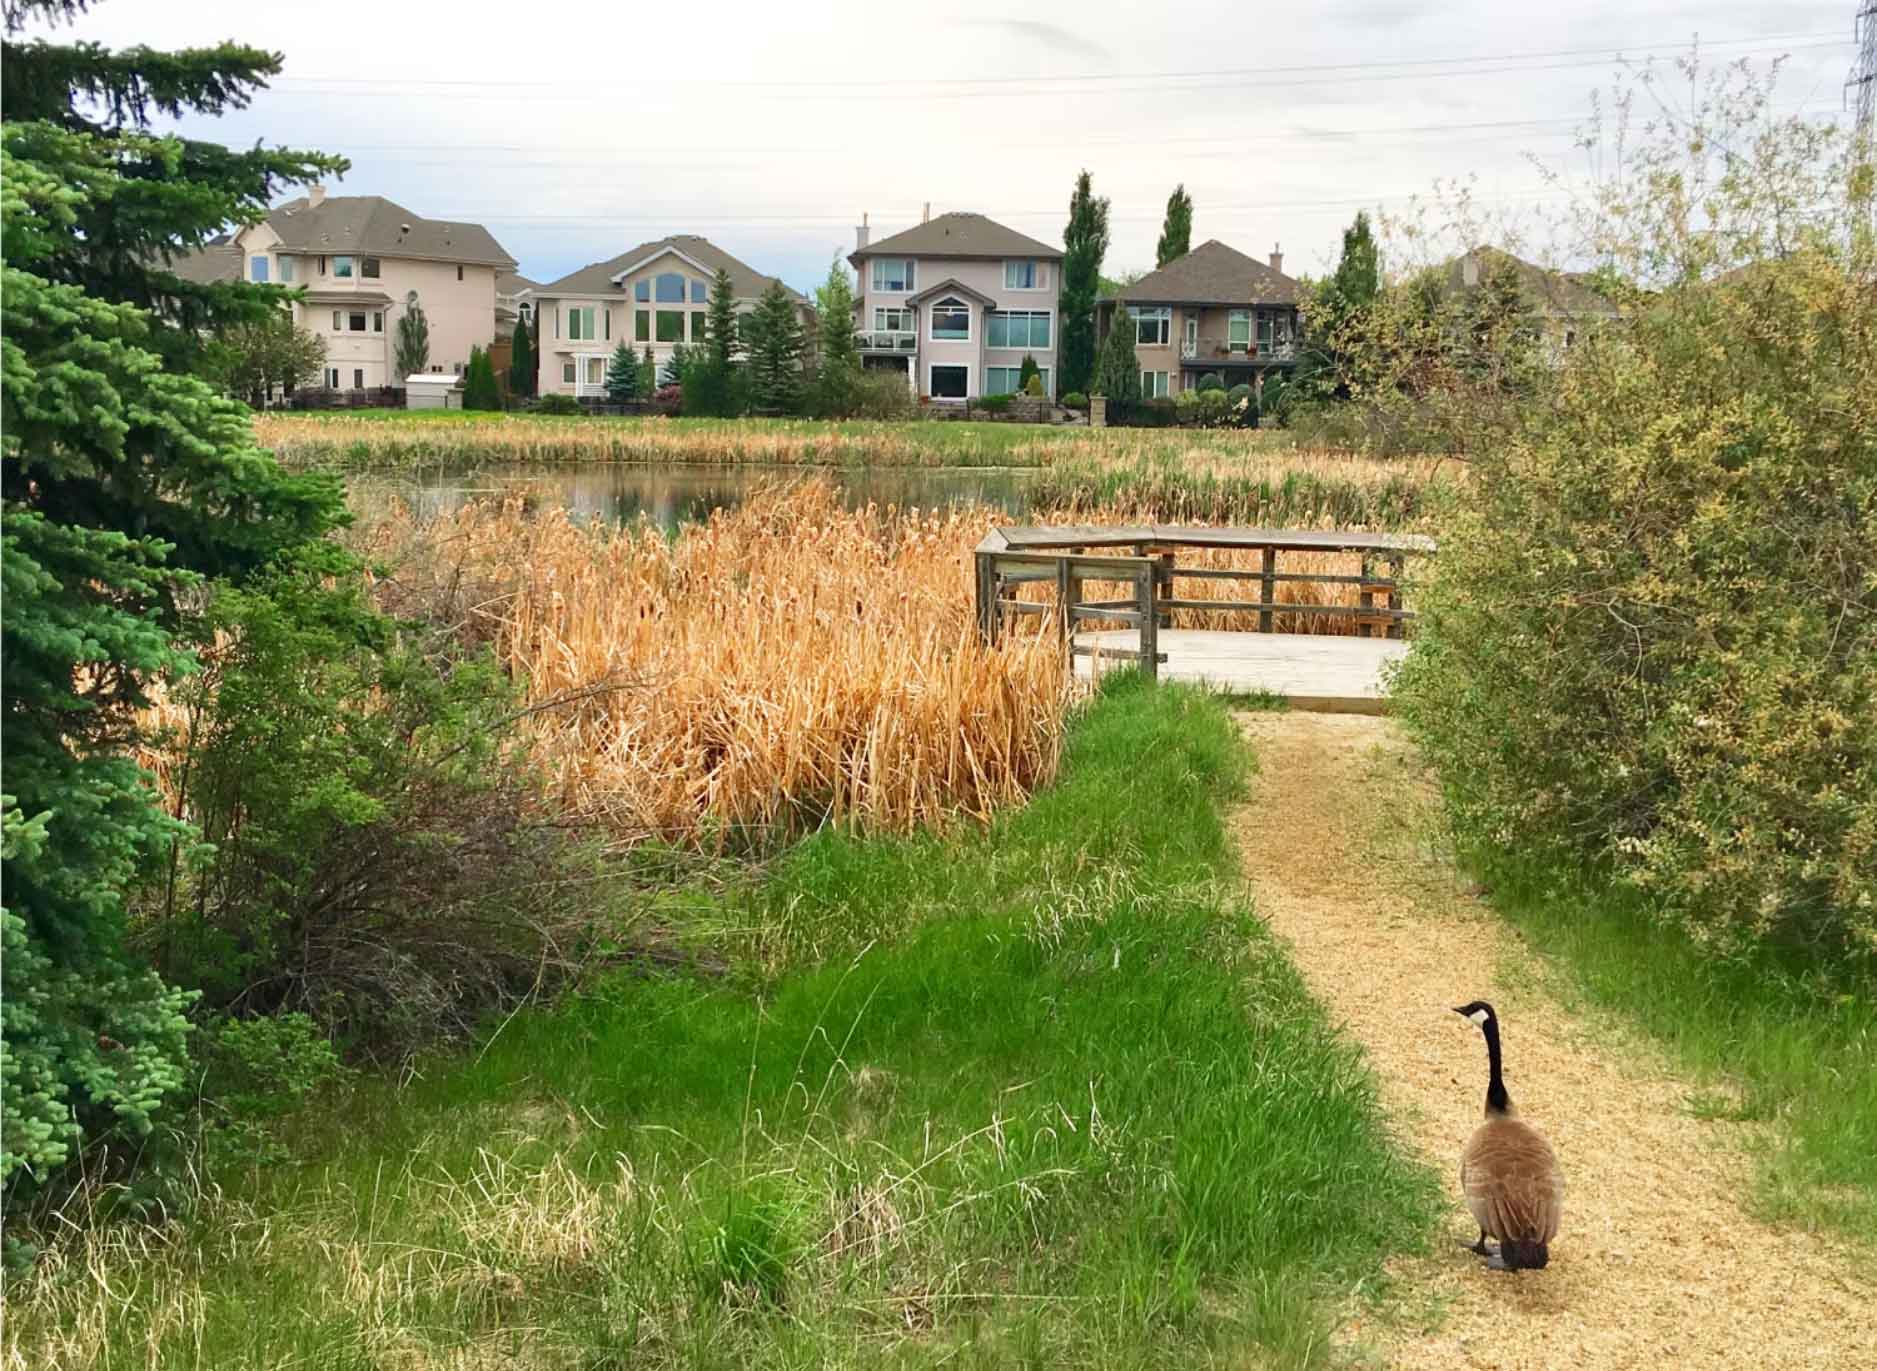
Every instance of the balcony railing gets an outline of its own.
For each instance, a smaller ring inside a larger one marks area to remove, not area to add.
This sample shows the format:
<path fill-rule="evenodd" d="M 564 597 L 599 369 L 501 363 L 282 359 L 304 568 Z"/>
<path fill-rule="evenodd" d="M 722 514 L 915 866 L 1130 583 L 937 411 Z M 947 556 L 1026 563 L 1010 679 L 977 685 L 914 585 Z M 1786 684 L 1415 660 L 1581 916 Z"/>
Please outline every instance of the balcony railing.
<path fill-rule="evenodd" d="M 911 353 L 916 350 L 917 336 L 913 331 L 862 331 L 858 335 L 860 349 L 865 352 Z"/>
<path fill-rule="evenodd" d="M 1181 340 L 1181 358 L 1186 361 L 1250 362 L 1255 361 L 1286 361 L 1296 359 L 1297 345 L 1294 340 L 1260 341 L 1250 344 L 1233 344 L 1224 339 L 1214 338 L 1201 338 L 1197 340 Z"/>

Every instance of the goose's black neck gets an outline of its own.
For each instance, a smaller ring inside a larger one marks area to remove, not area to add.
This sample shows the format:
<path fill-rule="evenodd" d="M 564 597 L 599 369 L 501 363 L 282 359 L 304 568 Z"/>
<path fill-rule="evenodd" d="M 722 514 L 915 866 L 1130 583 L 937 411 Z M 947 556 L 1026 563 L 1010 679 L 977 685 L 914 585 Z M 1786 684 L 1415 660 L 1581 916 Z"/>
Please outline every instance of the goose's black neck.
<path fill-rule="evenodd" d="M 1489 1056 L 1489 1085 L 1486 1098 L 1486 1110 L 1488 1114 L 1504 1115 L 1511 1111 L 1511 1103 L 1503 1081 L 1501 1047 L 1496 1018 L 1488 1016 L 1482 1025 Z"/>

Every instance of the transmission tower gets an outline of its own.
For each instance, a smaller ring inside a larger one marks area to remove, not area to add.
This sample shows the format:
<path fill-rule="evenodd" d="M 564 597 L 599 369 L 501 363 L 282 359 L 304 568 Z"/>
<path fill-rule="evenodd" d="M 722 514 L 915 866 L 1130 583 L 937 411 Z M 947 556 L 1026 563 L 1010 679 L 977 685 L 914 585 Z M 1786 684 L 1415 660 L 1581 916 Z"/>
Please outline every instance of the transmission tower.
<path fill-rule="evenodd" d="M 1855 109 L 1855 128 L 1857 137 L 1867 142 L 1877 137 L 1877 0 L 1860 0 L 1854 30 L 1860 51 L 1854 67 L 1846 80 L 1847 102 Z"/>

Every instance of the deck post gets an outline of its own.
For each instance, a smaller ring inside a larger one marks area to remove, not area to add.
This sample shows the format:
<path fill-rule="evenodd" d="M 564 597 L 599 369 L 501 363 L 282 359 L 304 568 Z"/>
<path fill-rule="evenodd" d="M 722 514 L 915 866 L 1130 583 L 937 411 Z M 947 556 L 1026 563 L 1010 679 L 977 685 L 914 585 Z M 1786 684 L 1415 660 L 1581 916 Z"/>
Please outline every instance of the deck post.
<path fill-rule="evenodd" d="M 996 634 L 994 595 L 993 559 L 991 554 L 979 552 L 975 556 L 975 571 L 974 586 L 976 615 L 981 636 L 987 644 L 994 643 Z"/>
<path fill-rule="evenodd" d="M 1140 573 L 1137 582 L 1137 593 L 1140 622 L 1138 643 L 1142 668 L 1150 681 L 1158 681 L 1158 608 L 1156 592 L 1157 573 L 1151 568 Z"/>
<path fill-rule="evenodd" d="M 1157 552 L 1154 570 L 1157 598 L 1162 601 L 1174 599 L 1174 555 L 1171 550 Z M 1172 610 L 1161 610 L 1159 626 L 1171 628 Z"/>
<path fill-rule="evenodd" d="M 1070 557 L 1062 557 L 1056 563 L 1057 614 L 1066 650 L 1073 647 L 1074 622 L 1073 608 L 1075 597 Z"/>
<path fill-rule="evenodd" d="M 1277 548 L 1273 545 L 1265 545 L 1262 550 L 1261 601 L 1268 606 L 1275 603 Z M 1259 631 L 1265 633 L 1273 632 L 1273 613 L 1267 607 L 1259 613 Z"/>
<path fill-rule="evenodd" d="M 1374 577 L 1374 561 L 1369 553 L 1363 552 L 1360 561 L 1360 573 L 1362 580 L 1359 597 L 1359 604 L 1364 610 L 1373 609 L 1374 595 L 1369 583 Z M 1358 617 L 1357 635 L 1365 638 L 1373 636 L 1372 623 L 1365 617 Z"/>

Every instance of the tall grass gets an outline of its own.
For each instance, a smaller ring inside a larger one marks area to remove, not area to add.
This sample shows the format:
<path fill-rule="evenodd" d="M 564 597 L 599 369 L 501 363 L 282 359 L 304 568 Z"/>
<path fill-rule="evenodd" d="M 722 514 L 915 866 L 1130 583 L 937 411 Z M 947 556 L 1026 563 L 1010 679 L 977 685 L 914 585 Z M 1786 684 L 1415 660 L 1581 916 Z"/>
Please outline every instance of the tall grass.
<path fill-rule="evenodd" d="M 406 1085 L 372 1084 L 308 1120 L 298 1141 L 315 1163 L 235 1181 L 195 1224 L 157 1232 L 83 1226 L 8 1297 L 7 1367 L 553 1365 L 711 1368 L 901 1365 L 1324 1365 L 1336 1304 L 1429 1231 L 1435 1186 L 1388 1148 L 1369 1081 L 1241 900 L 1222 818 L 1248 763 L 1227 714 L 1209 698 L 1120 674 L 1073 725 L 1059 782 L 986 830 L 871 839 L 831 829 L 794 848 L 745 894 L 708 900 L 741 972 L 728 978 L 617 979 L 551 1013 L 527 1013 L 498 1028 L 473 1058 L 432 1062 Z"/>
<path fill-rule="evenodd" d="M 472 505 L 428 526 L 393 517 L 371 531 L 372 549 L 395 570 L 379 591 L 391 609 L 461 622 L 464 633 L 487 640 L 521 682 L 558 802 L 577 814 L 602 818 L 625 838 L 661 837 L 760 846 L 833 820 L 891 832 L 957 819 L 985 820 L 1053 775 L 1070 691 L 1056 645 L 1032 633 L 986 647 L 975 631 L 969 550 L 987 527 L 985 511 L 844 510 L 826 482 L 767 491 L 669 539 L 650 525 L 616 530 L 576 524 L 561 509 L 529 514 L 520 501 Z"/>

